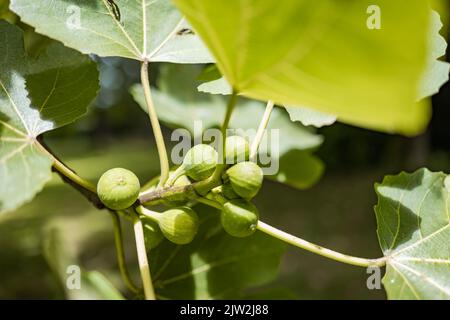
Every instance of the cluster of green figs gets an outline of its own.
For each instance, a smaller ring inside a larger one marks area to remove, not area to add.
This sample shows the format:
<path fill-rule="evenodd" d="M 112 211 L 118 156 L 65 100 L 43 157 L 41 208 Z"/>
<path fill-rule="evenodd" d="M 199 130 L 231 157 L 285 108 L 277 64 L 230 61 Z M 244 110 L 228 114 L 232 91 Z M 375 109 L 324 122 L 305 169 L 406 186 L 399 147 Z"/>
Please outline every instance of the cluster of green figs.
<path fill-rule="evenodd" d="M 199 227 L 199 219 L 197 213 L 190 207 L 202 199 L 209 203 L 214 203 L 214 207 L 221 208 L 221 223 L 225 231 L 233 237 L 246 237 L 251 235 L 256 231 L 259 215 L 257 208 L 249 201 L 258 194 L 263 182 L 263 171 L 257 164 L 249 160 L 249 145 L 248 140 L 238 135 L 227 137 L 225 141 L 225 153 L 222 158 L 212 146 L 205 144 L 198 144 L 191 148 L 186 154 L 181 165 L 172 172 L 163 188 L 188 186 L 198 182 L 205 181 L 212 176 L 220 165 L 220 178 L 221 184 L 209 190 L 205 195 L 185 193 L 168 193 L 163 202 L 169 209 L 163 212 L 153 212 L 145 217 L 148 245 L 153 248 L 160 243 L 164 237 L 176 244 L 188 244 L 194 239 Z M 98 196 L 105 206 L 113 210 L 125 210 L 135 205 L 140 193 L 140 185 L 139 180 L 133 172 L 120 168 L 115 168 L 104 173 L 98 182 L 97 187 Z"/>

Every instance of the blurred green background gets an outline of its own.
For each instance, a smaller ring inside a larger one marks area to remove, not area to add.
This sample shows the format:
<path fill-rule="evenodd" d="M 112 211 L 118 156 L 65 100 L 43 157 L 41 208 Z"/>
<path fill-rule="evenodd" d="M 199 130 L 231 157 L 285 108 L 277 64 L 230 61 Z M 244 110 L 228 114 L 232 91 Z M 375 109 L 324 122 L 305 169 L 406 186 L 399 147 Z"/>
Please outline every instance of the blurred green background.
<path fill-rule="evenodd" d="M 312 189 L 301 191 L 273 182 L 267 182 L 255 202 L 266 222 L 329 248 L 354 255 L 377 258 L 381 253 L 377 242 L 375 217 L 373 210 L 376 200 L 373 184 L 381 181 L 384 175 L 397 173 L 403 170 L 411 171 L 424 166 L 437 171 L 448 171 L 450 162 L 450 85 L 448 84 L 433 98 L 434 114 L 427 133 L 412 139 L 377 133 L 341 124 L 320 129 L 319 133 L 324 136 L 324 143 L 317 153 L 327 166 L 324 176 Z M 61 182 L 57 175 L 33 201 L 16 211 L 0 217 L 0 299 L 31 299 L 64 298 L 64 292 L 46 261 L 43 252 L 44 235 L 51 225 L 63 224 L 73 240 L 72 244 L 79 257 L 81 265 L 88 270 L 101 270 L 117 288 L 124 289 L 117 267 L 111 219 L 107 212 L 97 211 L 77 192 Z M 45 140 L 55 153 L 82 176 L 94 182 L 106 170 L 113 167 L 123 167 L 133 169 L 143 182 L 157 174 L 159 164 L 147 116 L 133 100 L 127 89 L 139 80 L 139 65 L 135 62 L 119 59 L 96 59 L 101 71 L 102 90 L 87 116 L 80 121 L 45 136 Z M 340 264 L 291 247 L 283 259 L 278 279 L 267 286 L 281 297 L 307 299 L 384 299 L 384 290 L 368 290 L 366 286 L 367 275 L 365 269 Z M 7 11 L 7 1 L 0 0 L 0 17 L 16 23 L 26 31 L 26 45 L 29 52 L 37 55 L 50 40 L 37 35 Z M 126 254 L 133 278 L 138 279 L 135 251 L 130 224 L 124 223 Z M 153 67 L 152 82 L 157 78 L 159 65 Z M 171 130 L 164 128 L 167 137 Z"/>

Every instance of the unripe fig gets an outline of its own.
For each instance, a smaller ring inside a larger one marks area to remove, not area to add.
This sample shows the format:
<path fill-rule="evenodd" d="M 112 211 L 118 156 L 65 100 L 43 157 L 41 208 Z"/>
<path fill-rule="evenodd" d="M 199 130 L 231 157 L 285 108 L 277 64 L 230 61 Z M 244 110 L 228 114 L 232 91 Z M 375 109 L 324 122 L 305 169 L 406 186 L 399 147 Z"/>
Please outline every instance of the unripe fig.
<path fill-rule="evenodd" d="M 232 189 L 241 197 L 248 200 L 252 198 L 257 194 L 260 189 L 262 185 L 263 179 L 263 173 L 261 168 L 256 164 L 252 162 L 242 162 L 233 166 L 226 171 L 226 177 L 229 179 Z"/>
<path fill-rule="evenodd" d="M 97 185 L 97 192 L 100 199 L 105 206 L 114 210 L 122 210 L 132 206 L 139 196 L 140 188 L 139 178 L 132 172 L 122 168 L 116 168 L 106 171 L 100 178 Z"/>
<path fill-rule="evenodd" d="M 182 166 L 186 175 L 196 181 L 204 180 L 211 176 L 214 171 L 217 164 L 218 158 L 218 154 L 216 150 L 211 146 L 204 144 L 199 144 L 190 149 L 187 153 L 183 161 Z"/>
<path fill-rule="evenodd" d="M 163 241 L 164 237 L 159 227 L 158 223 L 149 218 L 143 218 L 142 220 L 144 229 L 145 241 L 146 246 L 148 249 L 152 249 L 156 247 Z"/>
<path fill-rule="evenodd" d="M 190 243 L 194 238 L 198 230 L 199 224 L 199 219 L 196 213 L 191 208 L 187 207 L 181 207 L 179 208 L 171 209 L 164 212 L 160 215 L 159 222 L 159 226 L 162 232 L 167 239 L 172 242 L 179 245 L 186 244 Z"/>
<path fill-rule="evenodd" d="M 246 237 L 252 235 L 256 231 L 259 215 L 257 208 L 251 203 L 245 200 L 241 199 L 236 199 L 228 202 L 224 204 L 221 214 L 221 222 L 224 229 L 227 233 L 235 237 Z"/>
<path fill-rule="evenodd" d="M 225 145 L 225 154 L 226 164 L 234 164 L 240 162 L 247 161 L 249 156 L 249 146 L 248 141 L 244 138 L 240 136 L 231 136 L 226 138 Z"/>

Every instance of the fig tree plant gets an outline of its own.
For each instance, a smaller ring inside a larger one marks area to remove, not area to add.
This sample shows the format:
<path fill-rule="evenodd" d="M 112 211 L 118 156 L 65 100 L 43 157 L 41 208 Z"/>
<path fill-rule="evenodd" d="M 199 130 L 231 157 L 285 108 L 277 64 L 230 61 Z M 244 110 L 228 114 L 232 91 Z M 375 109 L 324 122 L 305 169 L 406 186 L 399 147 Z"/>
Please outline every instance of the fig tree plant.
<path fill-rule="evenodd" d="M 438 14 L 432 10 L 428 0 L 375 0 L 382 11 L 381 28 L 375 30 L 367 25 L 367 9 L 374 1 L 305 0 L 287 1 L 261 0 L 161 0 L 157 1 L 51 0 L 10 0 L 10 10 L 38 33 L 52 39 L 43 52 L 36 57 L 26 52 L 21 28 L 0 20 L 0 213 L 5 216 L 32 199 L 51 178 L 53 171 L 90 201 L 96 209 L 112 215 L 120 272 L 129 292 L 146 299 L 167 298 L 172 299 L 237 297 L 245 289 L 263 285 L 276 278 L 278 266 L 287 244 L 336 261 L 359 267 L 384 267 L 386 271 L 383 282 L 389 299 L 450 299 L 450 177 L 445 173 L 421 169 L 415 172 L 387 176 L 374 188 L 379 200 L 375 211 L 382 254 L 377 258 L 356 257 L 319 246 L 268 224 L 253 200 L 267 178 L 302 190 L 312 186 L 323 174 L 323 164 L 314 153 L 324 139 L 311 127 L 331 125 L 336 121 L 391 134 L 417 135 L 426 129 L 431 113 L 430 97 L 448 80 L 449 64 L 438 59 L 445 54 L 446 43 L 439 33 L 442 25 Z M 159 157 L 159 174 L 149 182 L 141 181 L 129 170 L 114 167 L 94 182 L 81 177 L 45 144 L 46 133 L 75 121 L 86 114 L 100 87 L 95 57 L 116 57 L 139 61 L 140 84 L 131 87 L 130 92 L 149 117 Z M 205 129 L 216 128 L 221 136 L 214 142 L 204 139 L 188 150 L 179 166 L 170 162 L 160 122 L 172 129 L 182 128 L 193 133 L 195 120 L 201 120 Z M 128 273 L 122 237 L 122 221 L 129 223 L 134 231 L 141 284 L 135 284 Z M 85 282 L 93 285 L 100 283 L 113 291 L 106 298 L 122 298 L 121 293 L 111 287 L 107 279 L 97 273 L 88 273 Z M 260 154 L 267 154 L 280 165 L 277 171 L 267 174 Z M 155 88 L 149 79 L 155 62 L 163 63 Z M 266 131 L 277 129 L 276 147 L 267 141 Z M 255 130 L 251 137 L 230 133 L 230 129 Z M 203 65 L 176 69 L 175 64 Z M 195 290 L 186 290 L 187 277 Z M 198 78 L 204 82 L 197 88 Z M 204 276 L 209 271 L 216 276 Z"/>

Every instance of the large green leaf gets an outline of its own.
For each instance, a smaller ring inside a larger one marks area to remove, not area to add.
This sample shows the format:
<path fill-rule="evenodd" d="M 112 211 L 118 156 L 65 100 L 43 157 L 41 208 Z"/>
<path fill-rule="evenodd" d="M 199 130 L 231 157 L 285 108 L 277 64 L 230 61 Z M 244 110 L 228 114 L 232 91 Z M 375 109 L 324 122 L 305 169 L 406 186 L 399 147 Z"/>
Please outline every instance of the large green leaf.
<path fill-rule="evenodd" d="M 84 53 L 92 53 L 102 56 L 120 56 L 139 60 L 160 61 L 179 63 L 204 63 L 213 61 L 211 56 L 198 37 L 194 34 L 180 14 L 169 0 L 123 0 L 119 1 L 95 0 L 11 0 L 11 9 L 20 16 L 23 21 L 35 27 L 37 32 L 44 34 Z"/>
<path fill-rule="evenodd" d="M 450 181 L 447 175 L 443 173 L 432 173 L 424 168 L 412 174 L 403 173 L 396 176 L 387 176 L 382 183 L 376 186 L 378 197 L 378 203 L 375 208 L 378 226 L 378 235 L 381 247 L 387 259 L 387 270 L 383 282 L 390 299 L 450 299 Z"/>
<path fill-rule="evenodd" d="M 32 62 L 26 78 L 26 85 L 33 108 L 39 110 L 40 116 L 43 122 L 38 129 L 39 133 L 57 128 L 73 122 L 82 116 L 86 114 L 88 105 L 93 101 L 99 89 L 98 71 L 96 65 L 91 59 L 65 47 L 60 44 L 52 44 L 47 48 L 47 52 L 40 56 L 37 61 Z"/>
<path fill-rule="evenodd" d="M 422 77 L 419 92 L 419 98 L 425 98 L 438 92 L 441 86 L 449 80 L 450 64 L 446 62 L 437 59 L 444 56 L 446 52 L 447 44 L 444 38 L 439 33 L 442 27 L 439 14 L 434 11 L 432 13 L 431 26 L 428 39 L 431 50 L 428 57 L 427 67 Z M 298 121 L 307 126 L 321 127 L 333 124 L 336 120 L 336 116 L 316 111 L 306 107 L 290 106 L 285 106 L 289 114 L 292 121 Z M 216 94 L 228 95 L 232 93 L 232 88 L 225 78 L 221 76 L 219 70 L 214 70 L 215 77 L 208 82 L 201 84 L 198 88 L 199 91 L 207 93 Z"/>
<path fill-rule="evenodd" d="M 417 103 L 419 85 L 427 64 L 430 10 L 426 0 L 379 0 L 375 2 L 368 0 L 352 0 L 344 1 L 334 0 L 312 1 L 238 0 L 222 1 L 200 0 L 175 0 L 175 2 L 211 50 L 221 71 L 234 88 L 246 96 L 266 101 L 272 100 L 281 105 L 306 106 L 325 113 L 337 115 L 340 121 L 372 129 L 409 134 L 416 134 L 424 129 L 430 116 L 429 102 Z M 381 29 L 373 30 L 367 27 L 368 8 L 375 3 L 381 10 Z"/>
<path fill-rule="evenodd" d="M 235 298 L 247 288 L 264 285 L 273 280 L 277 275 L 281 258 L 286 248 L 284 243 L 259 232 L 247 238 L 240 239 L 231 237 L 224 232 L 220 225 L 219 213 L 197 207 L 196 210 L 200 211 L 201 219 L 201 225 L 199 233 L 191 244 L 184 246 L 177 246 L 165 241 L 158 247 L 150 252 L 150 262 L 156 291 L 158 299 L 218 299 Z"/>
<path fill-rule="evenodd" d="M 51 171 L 52 159 L 42 151 L 40 145 L 36 139 L 40 134 L 74 121 L 86 112 L 87 105 L 95 98 L 98 87 L 98 73 L 94 62 L 71 50 L 58 45 L 50 46 L 46 54 L 35 61 L 26 57 L 23 45 L 22 34 L 20 29 L 0 20 L 0 37 L 2 45 L 0 50 L 0 186 L 2 191 L 0 195 L 0 212 L 12 210 L 21 204 L 31 199 L 51 177 Z"/>

